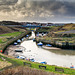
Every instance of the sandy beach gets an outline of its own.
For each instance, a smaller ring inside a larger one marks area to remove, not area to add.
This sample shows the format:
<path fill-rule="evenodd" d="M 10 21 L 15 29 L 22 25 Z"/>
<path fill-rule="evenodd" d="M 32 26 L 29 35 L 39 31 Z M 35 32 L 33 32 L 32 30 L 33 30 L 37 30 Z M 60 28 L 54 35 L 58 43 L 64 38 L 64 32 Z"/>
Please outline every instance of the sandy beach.
<path fill-rule="evenodd" d="M 43 49 L 52 50 L 62 50 L 59 48 L 54 47 L 42 46 Z"/>

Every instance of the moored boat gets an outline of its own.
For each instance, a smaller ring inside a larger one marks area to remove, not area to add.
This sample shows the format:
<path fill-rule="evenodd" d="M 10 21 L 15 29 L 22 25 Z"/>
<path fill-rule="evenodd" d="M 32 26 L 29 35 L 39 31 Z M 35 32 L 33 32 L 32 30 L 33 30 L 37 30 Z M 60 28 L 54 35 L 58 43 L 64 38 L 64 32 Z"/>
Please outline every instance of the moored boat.
<path fill-rule="evenodd" d="M 41 64 L 47 64 L 47 62 L 41 62 Z"/>
<path fill-rule="evenodd" d="M 33 41 L 36 41 L 34 38 Z"/>
<path fill-rule="evenodd" d="M 40 42 L 36 45 L 41 46 L 44 44 L 41 42 Z"/>
<path fill-rule="evenodd" d="M 19 39 L 18 38 L 17 43 L 21 43 L 21 40 Z"/>
<path fill-rule="evenodd" d="M 19 43 L 15 42 L 14 41 L 14 45 L 17 45 Z"/>
<path fill-rule="evenodd" d="M 29 60 L 33 62 L 35 61 L 33 57 L 32 59 Z"/>
<path fill-rule="evenodd" d="M 69 68 L 75 68 L 75 66 L 73 65 Z"/>
<path fill-rule="evenodd" d="M 52 45 L 48 44 L 45 46 L 52 47 Z"/>

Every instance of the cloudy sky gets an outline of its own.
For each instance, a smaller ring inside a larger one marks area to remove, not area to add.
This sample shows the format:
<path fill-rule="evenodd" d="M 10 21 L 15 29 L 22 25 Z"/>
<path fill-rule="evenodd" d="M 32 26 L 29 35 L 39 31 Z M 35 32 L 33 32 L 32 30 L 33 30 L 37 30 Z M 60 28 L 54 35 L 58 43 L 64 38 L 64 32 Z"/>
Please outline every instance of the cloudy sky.
<path fill-rule="evenodd" d="M 32 22 L 62 22 L 62 23 L 64 22 L 75 23 L 75 0 L 0 0 L 0 21 L 6 20 L 7 22 L 8 20 L 15 21 L 23 21 L 27 22 L 25 21 Z"/>

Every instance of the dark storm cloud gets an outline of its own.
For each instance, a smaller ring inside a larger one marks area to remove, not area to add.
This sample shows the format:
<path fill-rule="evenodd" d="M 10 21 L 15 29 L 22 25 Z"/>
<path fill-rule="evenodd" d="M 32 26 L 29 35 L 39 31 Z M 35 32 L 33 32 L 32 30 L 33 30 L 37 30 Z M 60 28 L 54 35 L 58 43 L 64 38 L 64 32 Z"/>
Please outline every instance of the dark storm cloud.
<path fill-rule="evenodd" d="M 71 16 L 75 16 L 75 2 L 66 2 L 64 3 L 66 8 L 67 12 L 66 14 Z"/>
<path fill-rule="evenodd" d="M 8 12 L 13 13 L 15 16 L 15 14 L 19 16 L 17 17 L 19 17 L 23 16 L 23 20 L 24 19 L 28 17 L 30 17 L 29 20 L 30 18 L 34 19 L 38 18 L 39 20 L 42 19 L 42 20 L 46 19 L 44 20 L 49 19 L 53 19 L 54 16 L 54 20 L 57 16 L 58 20 L 59 20 L 60 17 L 63 17 L 65 19 L 64 17 L 74 17 L 75 15 L 75 1 L 73 0 L 0 0 L 0 11 L 5 12 L 3 13 Z"/>
<path fill-rule="evenodd" d="M 11 5 L 17 3 L 18 0 L 0 0 L 0 5 Z"/>

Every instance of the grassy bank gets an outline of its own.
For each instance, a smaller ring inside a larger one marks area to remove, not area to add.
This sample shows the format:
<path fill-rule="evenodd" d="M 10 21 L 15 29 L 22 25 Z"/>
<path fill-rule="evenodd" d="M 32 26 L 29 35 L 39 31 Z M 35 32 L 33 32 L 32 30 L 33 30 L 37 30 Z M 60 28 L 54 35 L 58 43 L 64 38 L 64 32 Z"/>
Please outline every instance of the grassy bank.
<path fill-rule="evenodd" d="M 0 36 L 0 44 L 5 43 L 9 40 L 23 33 L 24 32 L 12 32 L 14 33 L 10 33 L 2 34 Z"/>
<path fill-rule="evenodd" d="M 6 36 L 10 36 L 14 37 L 19 35 L 24 32 L 14 32 L 12 33 L 1 34 L 0 36 L 4 36 L 5 37 Z"/>
<path fill-rule="evenodd" d="M 2 58 L 7 59 L 5 60 L 11 63 L 12 63 L 13 66 L 24 66 L 23 62 L 30 63 L 31 64 L 31 68 L 35 68 L 39 70 L 41 70 L 39 67 L 39 65 L 44 66 L 46 66 L 46 69 L 42 69 L 42 70 L 50 72 L 53 72 L 57 74 L 59 73 L 60 74 L 65 74 L 74 75 L 75 74 L 75 70 L 73 69 L 60 67 L 49 65 L 44 65 L 39 63 L 29 62 L 31 61 L 22 60 L 14 58 L 11 57 L 11 58 L 8 56 L 0 54 L 0 57 L 4 57 Z M 55 67 L 64 69 L 64 73 L 62 72 L 55 71 Z"/>
<path fill-rule="evenodd" d="M 22 34 L 24 32 L 12 32 L 14 33 L 10 33 L 2 34 L 0 36 L 0 50 L 3 48 L 6 43 L 15 37 L 16 37 Z"/>

